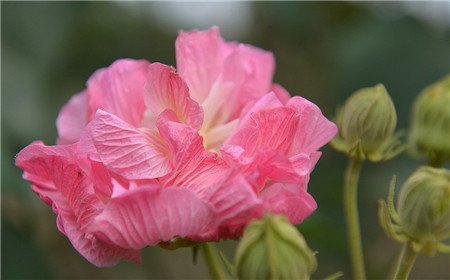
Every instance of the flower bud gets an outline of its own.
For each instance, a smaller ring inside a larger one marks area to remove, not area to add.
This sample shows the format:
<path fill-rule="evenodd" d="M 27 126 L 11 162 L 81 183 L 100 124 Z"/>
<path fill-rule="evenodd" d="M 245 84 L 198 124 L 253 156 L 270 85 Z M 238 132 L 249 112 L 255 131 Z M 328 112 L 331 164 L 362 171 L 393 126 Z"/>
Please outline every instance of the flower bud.
<path fill-rule="evenodd" d="M 237 249 L 236 256 L 236 271 L 239 279 L 309 279 L 312 272 L 314 272 L 317 266 L 315 254 L 307 245 L 303 237 L 294 226 L 290 224 L 286 217 L 279 215 L 275 216 L 271 215 L 266 215 L 263 219 L 254 221 L 249 224 Z"/>
<path fill-rule="evenodd" d="M 385 88 L 381 83 L 374 87 L 361 89 L 352 94 L 348 99 L 343 107 L 338 112 L 336 121 L 339 128 L 339 135 L 333 140 L 332 145 L 338 150 L 347 153 L 350 157 L 362 160 L 366 158 L 372 161 L 386 160 L 400 153 L 398 137 L 393 135 L 396 126 L 397 118 L 395 108 L 391 99 Z"/>
<path fill-rule="evenodd" d="M 409 136 L 409 140 L 415 154 L 428 157 L 430 164 L 437 167 L 450 158 L 450 74 L 439 81 L 429 86 L 422 91 L 414 102 L 411 121 L 411 126 Z"/>
<path fill-rule="evenodd" d="M 397 206 L 397 210 L 400 223 L 402 230 L 416 246 L 416 251 L 429 255 L 433 255 L 439 242 L 450 236 L 450 171 L 445 169 L 440 169 L 429 167 L 421 167 L 412 174 L 405 183 L 400 191 Z"/>

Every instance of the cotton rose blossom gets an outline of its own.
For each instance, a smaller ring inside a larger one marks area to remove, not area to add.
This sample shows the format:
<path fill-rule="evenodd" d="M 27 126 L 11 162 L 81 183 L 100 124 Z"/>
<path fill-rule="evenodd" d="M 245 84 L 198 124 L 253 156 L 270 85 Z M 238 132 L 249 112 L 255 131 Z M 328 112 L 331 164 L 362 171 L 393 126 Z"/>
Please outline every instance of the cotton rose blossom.
<path fill-rule="evenodd" d="M 68 237 L 77 251 L 96 266 L 113 266 L 122 258 L 136 262 L 141 261 L 140 248 L 180 238 L 196 242 L 200 242 L 239 237 L 247 223 L 267 212 L 284 214 L 292 224 L 300 223 L 317 208 L 315 201 L 307 192 L 309 176 L 321 154 L 318 149 L 332 139 L 337 131 L 336 126 L 325 118 L 317 106 L 301 97 L 291 97 L 281 86 L 271 83 L 275 65 L 272 53 L 248 45 L 223 41 L 216 26 L 206 31 L 180 32 L 176 42 L 177 69 L 158 63 L 150 63 L 144 60 L 120 59 L 107 68 L 97 70 L 90 78 L 84 91 L 72 97 L 62 109 L 57 119 L 58 138 L 56 146 L 47 146 L 40 142 L 35 142 L 23 149 L 16 158 L 16 165 L 24 170 L 24 179 L 31 181 L 31 188 L 56 212 L 58 229 Z"/>

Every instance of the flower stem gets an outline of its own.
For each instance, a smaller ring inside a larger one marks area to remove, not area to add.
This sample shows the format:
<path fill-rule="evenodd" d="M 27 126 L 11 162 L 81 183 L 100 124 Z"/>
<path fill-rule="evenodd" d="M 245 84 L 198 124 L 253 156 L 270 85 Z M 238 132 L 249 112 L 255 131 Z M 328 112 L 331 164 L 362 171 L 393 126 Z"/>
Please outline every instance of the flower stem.
<path fill-rule="evenodd" d="M 208 243 L 204 242 L 201 246 L 202 250 L 203 250 L 204 258 L 211 276 L 215 279 L 220 280 L 224 280 L 229 279 L 228 275 L 224 268 L 223 267 L 216 251 L 215 247 L 213 243 Z"/>
<path fill-rule="evenodd" d="M 357 189 L 360 172 L 363 162 L 356 159 L 350 159 L 345 175 L 344 190 L 344 204 L 347 223 L 348 239 L 349 243 L 351 260 L 354 279 L 361 280 L 365 279 L 365 272 L 360 231 L 357 201 Z"/>
<path fill-rule="evenodd" d="M 417 254 L 407 242 L 403 246 L 400 258 L 400 261 L 398 262 L 396 271 L 395 275 L 393 279 L 396 279 L 403 280 L 407 279 L 410 272 L 414 264 Z"/>

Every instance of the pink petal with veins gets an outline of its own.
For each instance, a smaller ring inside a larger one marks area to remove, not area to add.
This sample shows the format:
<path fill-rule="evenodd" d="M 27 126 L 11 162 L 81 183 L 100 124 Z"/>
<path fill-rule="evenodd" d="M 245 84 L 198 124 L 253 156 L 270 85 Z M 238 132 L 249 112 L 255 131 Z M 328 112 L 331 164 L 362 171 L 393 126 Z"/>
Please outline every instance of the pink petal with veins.
<path fill-rule="evenodd" d="M 124 248 L 140 249 L 148 245 L 155 245 L 163 241 L 169 241 L 173 238 L 178 237 L 185 238 L 191 235 L 198 234 L 203 231 L 207 231 L 216 224 L 216 212 L 209 204 L 203 201 L 193 192 L 187 189 L 171 187 L 163 189 L 158 185 L 148 185 L 128 191 L 121 195 L 111 199 L 101 214 L 95 218 L 95 222 L 91 224 L 90 228 L 96 235 L 109 242 Z"/>
<path fill-rule="evenodd" d="M 313 212 L 317 208 L 317 204 L 310 194 L 309 194 L 304 190 L 300 189 L 298 194 L 295 194 L 289 190 L 281 183 L 276 183 L 261 192 L 261 198 L 263 199 L 270 210 L 275 213 L 282 214 L 288 217 L 288 218 L 292 224 L 296 224 L 300 223 Z"/>
<path fill-rule="evenodd" d="M 167 175 L 161 178 L 161 182 L 165 185 L 171 186 L 172 185 L 185 187 L 195 191 L 199 192 L 209 184 L 215 180 L 219 180 L 221 176 L 225 174 L 227 167 L 226 163 L 214 153 L 205 150 L 203 146 L 203 139 L 192 127 L 176 122 L 169 120 L 174 118 L 174 111 L 167 110 L 161 114 L 160 118 L 157 123 L 158 128 L 161 135 L 164 139 L 168 148 L 172 163 L 174 167 L 173 171 Z"/>
<path fill-rule="evenodd" d="M 286 153 L 293 141 L 292 136 L 294 135 L 298 120 L 296 113 L 293 109 L 285 107 L 277 107 L 270 109 L 264 109 L 251 113 L 249 121 L 240 125 L 240 127 L 225 143 L 229 145 L 240 145 L 245 151 L 245 156 L 255 155 L 260 148 L 265 147 L 273 149 L 282 154 Z"/>
<path fill-rule="evenodd" d="M 168 158 L 163 139 L 154 131 L 146 129 L 137 129 L 115 116 L 99 109 L 91 126 L 91 137 L 98 153 L 104 165 L 110 170 L 128 179 L 148 179 L 160 177 L 170 172 L 172 168 Z"/>
<path fill-rule="evenodd" d="M 223 179 L 205 189 L 200 195 L 206 201 L 212 204 L 216 210 L 219 216 L 228 227 L 233 230 L 246 224 L 251 220 L 260 216 L 263 211 L 262 202 L 258 198 L 249 183 L 245 179 L 243 175 L 235 171 L 230 171 Z"/>
<path fill-rule="evenodd" d="M 56 146 L 51 147 L 43 145 L 42 142 L 34 142 L 19 153 L 16 159 L 16 165 L 24 170 L 24 178 L 32 182 L 32 188 L 53 210 L 58 216 L 57 221 L 58 229 L 67 236 L 76 250 L 92 263 L 98 266 L 112 266 L 117 264 L 121 258 L 140 263 L 140 252 L 122 248 L 104 243 L 85 229 L 103 209 L 104 205 L 96 195 L 91 181 L 88 176 L 88 172 L 80 167 L 86 164 L 77 162 L 82 159 L 77 157 L 76 145 Z"/>
<path fill-rule="evenodd" d="M 292 98 L 287 102 L 286 106 L 295 110 L 299 116 L 299 123 L 295 133 L 293 143 L 289 152 L 290 155 L 294 155 L 301 152 L 308 153 L 315 151 L 327 143 L 336 135 L 337 131 L 336 125 L 324 117 L 321 111 L 316 105 L 301 97 L 296 96 Z"/>
<path fill-rule="evenodd" d="M 225 58 L 237 47 L 237 43 L 226 43 L 220 36 L 218 27 L 213 27 L 206 31 L 199 31 L 195 30 L 188 32 L 180 31 L 175 43 L 177 68 L 180 75 L 188 84 L 192 98 L 197 102 L 202 103 L 208 95 L 213 85 L 221 73 Z"/>
<path fill-rule="evenodd" d="M 243 108 L 248 104 L 254 102 L 270 91 L 275 65 L 273 54 L 271 53 L 249 45 L 239 44 L 237 48 L 227 58 L 224 63 L 224 68 L 221 77 L 221 83 L 226 84 L 233 84 L 233 90 L 225 95 L 226 92 L 222 93 L 220 97 L 221 103 L 214 102 L 217 109 L 222 111 L 222 117 L 228 121 L 238 117 Z"/>
<path fill-rule="evenodd" d="M 148 71 L 147 81 L 144 88 L 144 99 L 147 110 L 145 114 L 143 126 L 153 129 L 156 129 L 156 121 L 158 117 L 164 110 L 169 109 L 175 112 L 180 122 L 187 124 L 199 131 L 203 121 L 203 111 L 199 104 L 190 98 L 188 88 L 184 81 L 176 74 L 174 68 L 158 63 L 154 63 L 149 66 Z"/>
<path fill-rule="evenodd" d="M 98 109 L 108 112 L 117 116 L 126 122 L 136 127 L 140 127 L 145 109 L 143 90 L 147 77 L 149 62 L 143 60 L 121 59 L 116 61 L 108 67 L 96 71 L 89 79 L 87 83 L 88 109 L 88 114 L 87 121 L 91 121 L 94 117 Z"/>

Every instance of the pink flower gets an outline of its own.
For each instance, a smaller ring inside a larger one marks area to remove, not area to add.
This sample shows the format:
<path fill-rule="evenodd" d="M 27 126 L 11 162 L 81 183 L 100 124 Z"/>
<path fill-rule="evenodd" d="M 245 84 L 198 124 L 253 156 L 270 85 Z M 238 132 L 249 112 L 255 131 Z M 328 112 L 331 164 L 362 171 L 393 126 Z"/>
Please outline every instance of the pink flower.
<path fill-rule="evenodd" d="M 332 139 L 337 131 L 336 126 L 325 118 L 318 107 L 301 97 L 291 97 L 281 86 L 272 84 L 274 61 L 272 53 L 247 45 L 225 42 L 220 36 L 218 29 L 214 27 L 207 31 L 180 32 L 176 45 L 178 73 L 172 67 L 140 60 L 122 59 L 113 63 L 110 67 L 96 71 L 87 82 L 87 89 L 73 97 L 62 109 L 57 120 L 58 133 L 57 146 L 46 146 L 40 142 L 33 143 L 18 154 L 15 164 L 24 170 L 24 178 L 30 181 L 33 189 L 58 214 L 58 227 L 82 255 L 97 266 L 114 266 L 121 258 L 140 262 L 140 248 L 177 238 L 200 242 L 239 237 L 246 224 L 266 211 L 285 214 L 292 223 L 299 223 L 316 209 L 316 202 L 307 192 L 308 177 L 320 156 L 318 149 Z"/>

